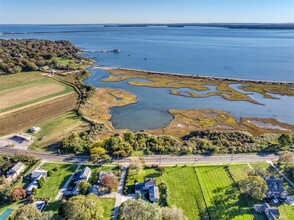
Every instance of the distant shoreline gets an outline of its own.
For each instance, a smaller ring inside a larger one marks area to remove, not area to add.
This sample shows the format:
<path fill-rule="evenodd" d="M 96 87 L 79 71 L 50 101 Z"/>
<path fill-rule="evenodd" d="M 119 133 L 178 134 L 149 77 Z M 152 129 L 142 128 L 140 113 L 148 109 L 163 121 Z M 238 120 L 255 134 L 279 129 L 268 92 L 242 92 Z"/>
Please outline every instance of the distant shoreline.
<path fill-rule="evenodd" d="M 158 27 L 176 28 L 193 27 L 212 27 L 216 28 L 239 29 L 249 29 L 272 30 L 294 30 L 294 23 L 170 23 L 154 24 L 150 23 L 148 24 L 63 24 L 7 24 L 3 24 L 3 26 L 15 26 L 19 25 L 24 26 L 78 26 L 98 26 L 101 28 L 116 28 L 120 27 L 121 28 L 133 27 L 135 28 Z M 32 34 L 39 34 L 62 33 L 73 33 L 100 32 L 105 30 L 97 30 L 80 30 L 58 31 L 40 31 L 18 32 L 0 32 L 0 36 L 3 35 L 9 35 Z"/>

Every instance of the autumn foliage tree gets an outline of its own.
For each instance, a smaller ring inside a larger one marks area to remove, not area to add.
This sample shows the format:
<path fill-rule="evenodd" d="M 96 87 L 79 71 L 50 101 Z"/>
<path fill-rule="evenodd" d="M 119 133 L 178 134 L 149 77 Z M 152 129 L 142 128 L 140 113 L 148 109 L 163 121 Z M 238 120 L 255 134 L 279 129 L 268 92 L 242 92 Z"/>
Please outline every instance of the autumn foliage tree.
<path fill-rule="evenodd" d="M 21 187 L 17 187 L 13 189 L 12 196 L 13 201 L 18 201 L 25 198 L 26 194 L 26 190 L 25 190 Z"/>
<path fill-rule="evenodd" d="M 119 184 L 117 177 L 113 175 L 107 174 L 109 175 L 105 175 L 102 179 L 101 182 L 103 186 L 105 186 L 108 190 L 113 191 L 113 190 L 118 188 Z"/>

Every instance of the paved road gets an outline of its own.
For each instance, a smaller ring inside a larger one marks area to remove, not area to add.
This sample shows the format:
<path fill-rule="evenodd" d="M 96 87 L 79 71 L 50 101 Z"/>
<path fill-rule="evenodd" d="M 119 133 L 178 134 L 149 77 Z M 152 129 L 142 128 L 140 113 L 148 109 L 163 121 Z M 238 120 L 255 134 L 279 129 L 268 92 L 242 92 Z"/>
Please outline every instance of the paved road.
<path fill-rule="evenodd" d="M 147 164 L 172 165 L 176 164 L 197 163 L 217 163 L 240 162 L 266 161 L 277 160 L 278 156 L 272 154 L 268 155 L 244 154 L 234 154 L 236 155 L 218 156 L 170 156 L 166 155 L 158 156 L 148 156 L 142 157 Z M 83 162 L 89 159 L 89 156 L 78 156 L 70 154 L 64 155 L 59 155 L 55 153 L 43 152 L 38 152 L 26 150 L 22 150 L 11 148 L 6 147 L 2 148 L 0 146 L 0 154 L 13 155 L 16 153 L 28 153 L 34 155 L 39 158 L 43 160 L 50 161 L 58 161 L 79 162 Z M 120 164 L 126 164 L 130 163 L 130 158 L 124 158 L 119 161 Z M 115 160 L 114 163 L 118 163 Z"/>
<path fill-rule="evenodd" d="M 0 147 L 0 154 L 9 155 L 13 155 L 16 153 L 26 153 L 31 154 L 43 160 L 48 161 L 60 161 L 77 162 L 81 162 L 85 161 L 89 159 L 89 156 L 77 156 L 72 154 L 60 155 L 56 154 L 58 153 L 43 152 L 39 152 L 27 150 L 23 150 L 12 148 L 4 147 Z"/>

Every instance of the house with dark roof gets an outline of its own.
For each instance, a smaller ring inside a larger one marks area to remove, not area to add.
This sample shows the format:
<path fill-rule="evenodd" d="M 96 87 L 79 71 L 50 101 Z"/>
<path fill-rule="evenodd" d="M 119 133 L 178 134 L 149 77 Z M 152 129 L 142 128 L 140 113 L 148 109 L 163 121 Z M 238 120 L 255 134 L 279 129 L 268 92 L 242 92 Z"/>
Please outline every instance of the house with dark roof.
<path fill-rule="evenodd" d="M 146 181 L 142 182 L 135 183 L 135 193 L 139 194 L 140 192 L 142 195 L 143 200 L 145 198 L 147 197 L 143 196 L 147 193 L 148 193 L 149 199 L 152 202 L 157 202 L 159 199 L 159 190 L 156 184 L 156 179 L 146 179 L 144 180 Z"/>
<path fill-rule="evenodd" d="M 266 193 L 266 197 L 265 199 L 267 200 L 271 199 L 275 199 L 281 202 L 281 201 L 285 201 L 287 198 L 288 194 L 285 188 L 284 188 L 282 179 L 279 179 L 273 176 L 269 177 L 271 178 L 266 179 L 267 187 L 268 185 L 268 190 Z"/>
<path fill-rule="evenodd" d="M 270 205 L 266 203 L 261 203 L 263 204 L 257 204 L 253 206 L 254 211 L 258 213 L 264 213 L 267 219 L 270 220 L 275 220 L 279 218 L 280 216 L 280 215 L 279 211 L 277 207 L 270 207 Z"/>

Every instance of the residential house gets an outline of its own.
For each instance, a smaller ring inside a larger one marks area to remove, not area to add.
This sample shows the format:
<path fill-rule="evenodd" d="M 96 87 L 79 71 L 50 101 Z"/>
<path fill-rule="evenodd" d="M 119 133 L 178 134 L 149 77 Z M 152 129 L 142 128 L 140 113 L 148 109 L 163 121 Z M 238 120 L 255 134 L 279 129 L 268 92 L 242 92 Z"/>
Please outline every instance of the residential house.
<path fill-rule="evenodd" d="M 34 180 L 27 186 L 25 190 L 26 190 L 27 195 L 29 195 L 33 194 L 33 189 L 38 189 L 39 188 L 39 184 L 37 179 Z"/>
<path fill-rule="evenodd" d="M 156 184 L 156 179 L 145 179 L 145 181 L 144 182 L 140 182 L 135 184 L 135 193 L 141 193 L 144 200 L 145 196 L 145 193 L 148 193 L 149 196 L 149 200 L 152 202 L 157 202 L 159 199 L 159 190 Z"/>
<path fill-rule="evenodd" d="M 26 187 L 26 191 L 28 195 L 31 195 L 33 193 L 33 189 L 35 188 L 38 189 L 39 187 L 39 182 L 38 182 L 42 177 L 47 178 L 48 176 L 48 171 L 44 170 L 36 170 L 32 172 L 31 175 L 32 182 Z"/>
<path fill-rule="evenodd" d="M 75 186 L 73 190 L 73 194 L 76 195 L 78 195 L 80 193 L 79 189 L 79 185 L 81 181 L 86 181 L 87 183 L 91 175 L 91 173 L 92 173 L 90 168 L 89 167 L 85 167 L 84 169 L 83 167 L 83 170 L 77 173 L 76 173 L 74 182 Z"/>
<path fill-rule="evenodd" d="M 31 175 L 31 179 L 41 179 L 39 178 L 44 177 L 46 179 L 48 176 L 48 171 L 44 170 L 36 170 L 32 172 Z"/>
<path fill-rule="evenodd" d="M 283 183 L 282 179 L 275 178 L 274 176 L 269 177 L 271 178 L 266 179 L 267 187 L 268 185 L 268 190 L 266 193 L 266 198 L 264 198 L 268 200 L 271 199 L 275 199 L 279 201 L 285 201 L 287 198 L 288 193 L 287 192 L 285 188 L 283 187 Z"/>
<path fill-rule="evenodd" d="M 92 173 L 90 168 L 89 167 L 85 167 L 84 169 L 83 167 L 83 170 L 77 173 L 75 178 L 75 182 L 74 183 L 76 184 L 81 181 L 84 180 L 84 181 L 88 181 L 91 175 L 91 173 Z"/>
<path fill-rule="evenodd" d="M 265 214 L 267 219 L 270 220 L 275 220 L 279 218 L 280 216 L 280 215 L 279 211 L 277 207 L 270 207 L 269 204 L 265 203 L 261 203 L 263 204 L 257 204 L 253 206 L 254 211 L 259 213 L 263 213 Z"/>
<path fill-rule="evenodd" d="M 15 165 L 6 172 L 6 176 L 7 180 L 11 181 L 16 180 L 18 176 L 19 176 L 21 172 L 23 172 L 26 166 L 25 164 L 21 162 L 17 162 Z"/>

